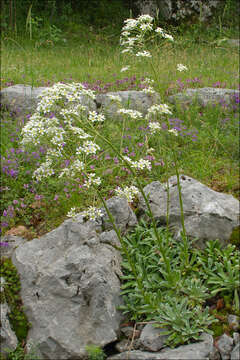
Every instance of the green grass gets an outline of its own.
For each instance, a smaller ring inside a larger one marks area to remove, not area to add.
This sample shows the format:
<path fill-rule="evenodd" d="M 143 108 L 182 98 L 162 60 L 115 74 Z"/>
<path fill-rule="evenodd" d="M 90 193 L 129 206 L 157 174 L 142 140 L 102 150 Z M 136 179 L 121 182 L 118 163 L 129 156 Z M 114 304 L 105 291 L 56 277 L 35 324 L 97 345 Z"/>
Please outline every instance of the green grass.
<path fill-rule="evenodd" d="M 94 85 L 98 79 L 102 87 L 107 83 L 111 83 L 110 90 L 129 88 L 130 80 L 135 75 L 133 82 L 137 87 L 143 76 L 152 77 L 152 67 L 157 75 L 157 89 L 161 94 L 162 103 L 167 103 L 167 94 L 176 93 L 182 87 L 198 87 L 211 86 L 215 83 L 228 88 L 238 88 L 238 49 L 226 47 L 215 47 L 207 42 L 199 44 L 176 39 L 175 43 L 158 44 L 152 48 L 153 60 L 152 66 L 148 61 L 136 62 L 121 54 L 116 39 L 109 36 L 91 35 L 81 39 L 81 34 L 74 33 L 67 37 L 67 44 L 46 47 L 36 47 L 28 41 L 3 38 L 2 45 L 1 83 L 3 87 L 9 82 L 41 86 L 49 81 L 49 85 L 59 81 L 72 82 L 87 82 Z M 31 155 L 17 154 L 11 155 L 10 148 L 19 148 L 19 133 L 22 126 L 21 119 L 14 120 L 8 113 L 4 113 L 2 127 L 2 156 L 15 157 L 20 165 L 18 179 L 2 174 L 2 188 L 7 187 L 11 190 L 2 190 L 1 205 L 2 213 L 13 205 L 13 200 L 18 201 L 12 210 L 13 216 L 1 216 L 1 222 L 8 221 L 8 227 L 3 227 L 3 232 L 17 225 L 25 225 L 28 229 L 28 238 L 39 236 L 59 225 L 64 219 L 71 206 L 76 206 L 81 210 L 93 203 L 100 205 L 93 191 L 72 192 L 72 183 L 57 182 L 54 178 L 43 184 L 33 184 L 31 177 L 40 160 Z M 202 108 L 193 104 L 188 109 L 174 108 L 172 118 L 179 118 L 188 130 L 198 130 L 197 141 L 193 142 L 190 137 L 184 139 L 176 138 L 178 162 L 181 172 L 198 179 L 215 190 L 230 193 L 237 197 L 239 192 L 238 171 L 238 121 L 236 113 L 231 107 L 225 108 L 219 106 Z M 146 127 L 146 120 L 126 122 L 126 128 L 123 132 L 122 122 L 108 119 L 101 127 L 101 134 L 110 139 L 118 149 L 128 147 L 129 152 L 134 151 L 138 157 L 146 156 L 147 147 L 155 147 L 154 162 L 164 164 L 153 166 L 152 173 L 143 173 L 141 178 L 144 185 L 156 179 L 163 181 L 175 173 L 169 150 L 169 139 L 164 134 L 153 137 L 147 145 L 144 131 L 139 131 L 138 127 Z M 116 167 L 112 160 L 106 160 L 105 157 L 108 153 L 112 159 L 115 155 L 105 145 L 101 144 L 104 151 L 101 157 L 101 167 L 98 172 L 103 178 L 102 194 L 106 197 L 113 196 L 113 190 L 117 185 L 128 184 L 132 181 L 126 171 Z M 178 63 L 186 64 L 189 70 L 183 73 L 177 72 L 176 67 Z M 133 69 L 126 73 L 120 73 L 121 69 L 127 62 Z M 116 80 L 128 78 L 126 82 L 119 85 Z M 35 195 L 40 195 L 42 199 L 36 200 Z M 144 147 L 139 147 L 137 143 L 144 143 Z M 92 165 L 98 166 L 98 162 L 93 161 Z M 121 140 L 122 131 L 126 138 Z M 67 193 L 71 193 L 70 198 L 65 197 Z M 11 141 L 15 132 L 15 140 Z M 56 193 L 59 198 L 54 200 Z M 130 140 L 126 136 L 132 136 Z M 225 118 L 229 119 L 224 123 Z M 33 192 L 28 190 L 33 188 Z"/>
<path fill-rule="evenodd" d="M 139 78 L 152 73 L 152 69 L 146 60 L 144 63 L 129 60 L 127 56 L 120 54 L 120 49 L 116 40 L 111 42 L 108 38 L 98 36 L 94 39 L 81 41 L 81 35 L 77 41 L 70 38 L 66 45 L 35 48 L 29 41 L 19 41 L 9 38 L 3 38 L 2 43 L 2 59 L 1 70 L 2 86 L 7 81 L 12 81 L 15 83 L 21 83 L 39 86 L 42 80 L 55 82 L 62 81 L 71 77 L 76 81 L 94 81 L 93 79 L 100 79 L 104 82 L 110 82 L 114 80 L 113 74 L 116 74 L 118 78 L 135 75 Z M 206 86 L 218 81 L 222 83 L 226 83 L 226 88 L 236 88 L 238 85 L 238 50 L 230 47 L 217 47 L 209 44 L 203 45 L 196 44 L 192 42 L 183 46 L 181 42 L 177 40 L 176 43 L 156 46 L 153 50 L 153 65 L 157 74 L 160 85 L 159 90 L 163 97 L 170 84 L 175 82 L 179 77 L 183 80 L 197 77 L 201 78 L 201 86 Z M 184 74 L 176 71 L 176 65 L 180 62 L 188 66 L 189 72 Z M 128 73 L 120 73 L 121 68 L 127 63 L 136 68 Z"/>

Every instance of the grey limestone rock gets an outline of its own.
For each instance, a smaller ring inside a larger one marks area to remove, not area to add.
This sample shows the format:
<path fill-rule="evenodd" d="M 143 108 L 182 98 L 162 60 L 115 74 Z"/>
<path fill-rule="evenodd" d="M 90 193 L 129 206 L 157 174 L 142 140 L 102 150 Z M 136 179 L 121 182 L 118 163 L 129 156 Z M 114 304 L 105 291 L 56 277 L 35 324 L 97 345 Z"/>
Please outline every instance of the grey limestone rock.
<path fill-rule="evenodd" d="M 15 334 L 11 328 L 8 317 L 8 314 L 10 311 L 7 304 L 6 303 L 2 303 L 0 308 L 1 312 L 1 319 L 0 336 L 0 340 L 1 344 L 0 351 L 1 354 L 6 355 L 7 353 L 6 349 L 10 350 L 14 350 L 17 346 L 18 342 L 17 338 Z"/>
<path fill-rule="evenodd" d="M 75 220 L 70 219 L 66 221 L 59 227 L 41 238 L 32 240 L 18 247 L 12 256 L 12 260 L 20 275 L 21 281 L 21 295 L 28 320 L 33 324 L 28 335 L 28 343 L 38 344 L 38 349 L 41 354 L 41 359 L 82 359 L 86 355 L 85 346 L 90 343 L 103 346 L 116 340 L 119 327 L 122 317 L 117 308 L 121 303 L 119 274 L 121 259 L 118 251 L 110 245 L 100 242 L 98 232 L 99 224 L 93 221 L 84 222 L 83 218 L 80 214 Z"/>
<path fill-rule="evenodd" d="M 122 352 L 124 352 L 128 350 L 129 349 L 130 341 L 126 339 L 124 339 L 122 340 L 115 345 L 116 350 L 121 353 Z"/>
<path fill-rule="evenodd" d="M 205 185 L 194 179 L 185 175 L 180 175 L 181 194 L 182 198 L 186 232 L 189 237 L 199 239 L 196 243 L 198 247 L 203 248 L 207 240 L 219 239 L 224 245 L 230 239 L 232 232 L 239 224 L 239 201 L 232 196 L 214 191 Z M 145 193 L 148 197 L 154 218 L 162 225 L 166 225 L 167 203 L 167 183 L 161 184 L 158 180 L 148 185 L 144 188 Z M 176 238 L 181 238 L 181 232 L 182 228 L 181 221 L 181 214 L 179 200 L 179 195 L 176 176 L 169 178 L 169 192 L 170 196 L 169 211 L 169 224 Z M 146 208 L 145 202 L 142 196 L 139 196 L 139 209 L 145 212 Z"/>
<path fill-rule="evenodd" d="M 117 236 L 115 231 L 113 230 L 109 230 L 111 231 L 104 231 L 104 232 L 100 234 L 100 241 L 103 243 L 109 244 L 116 247 L 120 247 L 121 245 L 119 240 Z"/>
<path fill-rule="evenodd" d="M 240 45 L 240 39 L 228 39 L 227 42 L 230 46 L 235 47 L 239 47 Z"/>
<path fill-rule="evenodd" d="M 120 197 L 114 196 L 106 201 L 106 204 L 108 208 L 114 219 L 116 225 L 119 230 L 123 233 L 137 225 L 137 220 L 136 216 L 130 207 L 126 199 Z M 111 222 L 110 221 L 105 209 L 103 207 L 102 210 L 104 214 L 102 218 L 103 226 L 104 230 L 112 230 L 113 226 Z"/>
<path fill-rule="evenodd" d="M 232 329 L 236 331 L 237 330 L 239 329 L 239 317 L 235 315 L 230 314 L 229 316 L 228 314 L 228 321 L 229 325 Z"/>
<path fill-rule="evenodd" d="M 216 346 L 219 351 L 221 355 L 221 359 L 224 360 L 228 360 L 230 359 L 230 355 L 233 348 L 233 339 L 229 336 L 225 334 L 223 334 L 223 336 L 222 334 L 218 340 L 217 339 Z"/>
<path fill-rule="evenodd" d="M 7 243 L 6 244 L 6 246 L 2 246 L 1 249 L 1 257 L 11 258 L 12 255 L 16 248 L 28 240 L 22 238 L 18 236 L 11 235 L 7 235 L 1 238 L 1 242 Z"/>
<path fill-rule="evenodd" d="M 200 360 L 209 359 L 209 356 L 213 350 L 213 339 L 211 335 L 203 333 L 201 337 L 202 341 L 187 345 L 183 345 L 178 347 L 174 349 L 166 348 L 158 352 L 154 352 L 140 351 L 139 350 L 133 351 L 129 351 L 108 357 L 108 360 L 127 360 L 125 359 L 132 360 L 194 360 L 192 359 Z"/>
<path fill-rule="evenodd" d="M 8 106 L 11 111 L 17 112 L 21 114 L 31 113 L 36 107 L 39 101 L 38 97 L 41 93 L 47 87 L 33 87 L 29 85 L 18 84 L 2 89 L 1 92 L 1 103 Z"/>
<path fill-rule="evenodd" d="M 236 344 L 240 343 L 240 336 L 239 332 L 235 332 L 234 331 L 233 336 L 234 345 L 238 345 Z"/>
<path fill-rule="evenodd" d="M 186 105 L 191 104 L 195 101 L 197 101 L 200 105 L 204 105 L 205 106 L 209 104 L 215 104 L 220 102 L 218 101 L 223 101 L 229 104 L 232 100 L 234 96 L 239 96 L 239 90 L 218 88 L 204 87 L 206 88 L 187 89 L 183 92 L 172 95 L 168 97 L 168 101 L 173 104 L 180 103 Z"/>
<path fill-rule="evenodd" d="M 117 114 L 117 110 L 119 109 L 118 105 L 114 102 L 113 103 L 107 95 L 116 95 L 120 96 L 121 100 L 121 107 L 128 108 L 134 110 L 140 111 L 144 115 L 146 115 L 147 111 L 153 104 L 160 103 L 160 95 L 156 93 L 155 95 L 145 93 L 140 91 L 136 91 L 126 91 L 110 92 L 106 94 L 98 94 L 96 97 L 97 106 L 101 109 L 106 116 L 116 118 L 116 117 L 120 118 L 120 115 Z"/>
<path fill-rule="evenodd" d="M 17 84 L 19 85 L 14 85 L 3 89 L 0 93 L 1 97 L 1 103 L 8 106 L 9 110 L 16 112 L 19 114 L 23 114 L 32 113 L 36 108 L 40 100 L 38 97 L 42 92 L 44 90 L 48 87 L 33 87 L 29 85 Z M 82 95 L 80 103 L 85 106 L 91 111 L 96 110 L 96 105 L 94 101 Z"/>
<path fill-rule="evenodd" d="M 238 343 L 234 348 L 231 353 L 231 358 L 229 359 L 234 360 L 240 360 L 240 343 Z"/>
<path fill-rule="evenodd" d="M 160 350 L 160 349 L 164 347 L 164 343 L 166 340 L 168 336 L 163 334 L 162 333 L 167 330 L 154 327 L 150 324 L 146 324 L 141 333 L 140 340 L 141 347 L 146 350 L 156 352 Z"/>

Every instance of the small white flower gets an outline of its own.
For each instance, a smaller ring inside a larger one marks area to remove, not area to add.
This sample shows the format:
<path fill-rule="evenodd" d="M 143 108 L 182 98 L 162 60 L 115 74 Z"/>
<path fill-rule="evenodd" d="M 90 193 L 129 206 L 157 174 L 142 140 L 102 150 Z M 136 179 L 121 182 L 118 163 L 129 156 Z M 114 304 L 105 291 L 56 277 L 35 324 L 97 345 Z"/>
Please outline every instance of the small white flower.
<path fill-rule="evenodd" d="M 152 57 L 151 53 L 149 51 L 145 51 L 145 50 L 141 52 L 137 52 L 136 55 L 138 57 L 148 57 L 148 58 Z"/>
<path fill-rule="evenodd" d="M 96 218 L 104 216 L 104 214 L 101 209 L 99 209 L 95 207 L 92 206 L 90 207 L 86 210 L 82 212 L 82 214 L 85 218 L 89 218 L 91 220 L 95 220 Z"/>
<path fill-rule="evenodd" d="M 101 149 L 100 148 L 97 144 L 92 141 L 86 141 L 82 144 L 84 145 L 79 147 L 76 149 L 76 155 L 78 155 L 83 152 L 87 155 L 94 154 L 96 154 L 97 151 Z"/>
<path fill-rule="evenodd" d="M 89 174 L 88 175 L 88 179 L 85 181 L 84 186 L 86 186 L 88 189 L 92 184 L 96 185 L 100 185 L 101 184 L 101 180 L 100 177 L 96 177 L 95 179 L 95 174 L 93 173 Z"/>
<path fill-rule="evenodd" d="M 168 130 L 168 132 L 174 134 L 176 136 L 178 136 L 178 131 L 175 129 L 172 129 Z"/>
<path fill-rule="evenodd" d="M 141 159 L 140 160 L 133 162 L 132 163 L 132 167 L 137 169 L 138 170 L 144 170 L 145 168 L 150 171 L 151 169 L 151 162 L 149 160 Z"/>
<path fill-rule="evenodd" d="M 142 82 L 142 83 L 150 85 L 154 84 L 154 80 L 149 78 L 145 78 Z"/>
<path fill-rule="evenodd" d="M 188 69 L 185 65 L 181 64 L 178 64 L 177 66 L 177 70 L 181 72 L 183 71 L 187 71 Z"/>
<path fill-rule="evenodd" d="M 149 87 L 143 89 L 140 91 L 146 94 L 151 94 L 149 95 L 153 94 L 156 94 L 156 92 L 153 87 L 149 86 Z"/>
<path fill-rule="evenodd" d="M 52 176 L 54 174 L 54 170 L 51 168 L 52 162 L 51 160 L 47 159 L 46 162 L 41 164 L 39 168 L 35 170 L 33 174 L 33 178 L 36 178 L 37 181 L 41 181 L 43 179 L 41 178 L 46 178 Z"/>
<path fill-rule="evenodd" d="M 112 101 L 121 102 L 122 100 L 120 96 L 118 95 L 107 94 L 107 97 Z"/>
<path fill-rule="evenodd" d="M 147 113 L 146 118 L 150 118 L 152 116 L 150 115 L 165 114 L 172 114 L 172 112 L 170 110 L 169 106 L 166 104 L 155 104 L 151 106 L 148 110 L 148 115 Z"/>
<path fill-rule="evenodd" d="M 74 207 L 73 206 L 67 214 L 67 217 L 71 218 L 75 218 L 77 214 L 76 213 L 76 208 Z"/>
<path fill-rule="evenodd" d="M 155 122 L 151 122 L 149 123 L 149 127 L 152 135 L 153 134 L 156 132 L 161 130 L 161 128 L 159 124 L 160 123 Z"/>
<path fill-rule="evenodd" d="M 127 109 L 121 108 L 123 109 L 119 109 L 117 112 L 117 113 L 129 116 L 130 118 L 135 119 L 142 118 L 142 113 L 138 111 L 129 109 Z"/>
<path fill-rule="evenodd" d="M 90 110 L 88 118 L 89 120 L 90 121 L 94 123 L 97 122 L 104 122 L 105 120 L 105 116 L 103 114 L 99 114 L 95 111 L 93 111 L 91 112 Z"/>
<path fill-rule="evenodd" d="M 138 23 L 136 19 L 128 19 L 124 20 L 124 22 L 125 24 L 122 30 L 125 31 L 132 30 L 136 27 Z"/>
<path fill-rule="evenodd" d="M 143 15 L 138 16 L 137 21 L 140 22 L 149 22 L 149 23 L 153 22 L 154 18 L 151 16 L 147 14 L 143 14 Z"/>
<path fill-rule="evenodd" d="M 149 23 L 144 23 L 140 25 L 140 29 L 143 31 L 148 30 L 152 30 L 153 29 L 153 25 Z"/>
<path fill-rule="evenodd" d="M 124 197 L 126 198 L 128 202 L 132 202 L 135 196 L 139 194 L 139 191 L 137 187 L 133 186 L 128 187 L 128 186 L 123 189 L 122 189 L 119 187 L 115 190 L 116 194 L 120 196 L 120 197 Z"/>
<path fill-rule="evenodd" d="M 124 72 L 129 70 L 130 66 L 125 66 L 127 67 L 123 67 L 120 71 L 120 72 Z"/>
<path fill-rule="evenodd" d="M 155 29 L 155 32 L 160 34 L 163 35 L 164 34 L 164 30 L 162 28 L 158 27 Z"/>
<path fill-rule="evenodd" d="M 163 34 L 163 37 L 170 40 L 170 41 L 174 41 L 174 39 L 172 35 L 167 34 Z"/>

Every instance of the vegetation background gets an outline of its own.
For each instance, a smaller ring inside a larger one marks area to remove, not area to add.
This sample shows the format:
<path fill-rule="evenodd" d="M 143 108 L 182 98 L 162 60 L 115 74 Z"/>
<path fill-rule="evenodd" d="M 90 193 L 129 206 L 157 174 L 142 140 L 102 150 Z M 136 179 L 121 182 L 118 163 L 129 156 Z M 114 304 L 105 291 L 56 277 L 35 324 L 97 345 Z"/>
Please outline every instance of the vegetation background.
<path fill-rule="evenodd" d="M 152 51 L 153 57 L 152 64 L 132 62 L 120 53 L 119 39 L 124 19 L 139 16 L 139 8 L 134 0 L 1 0 L 0 26 L 1 30 L 1 88 L 17 84 L 26 84 L 34 86 L 49 86 L 57 82 L 83 82 L 90 89 L 100 93 L 112 90 L 141 89 L 146 77 L 151 77 L 153 67 L 159 76 L 155 80 L 163 102 L 167 101 L 167 96 L 190 87 L 213 87 L 237 89 L 239 76 L 239 49 L 226 45 L 228 39 L 239 38 L 239 0 L 221 0 L 210 18 L 201 21 L 199 12 L 179 20 L 173 19 L 165 20 L 159 11 L 157 24 L 174 36 L 175 42 L 153 47 Z M 99 207 L 94 191 L 85 192 L 68 182 L 58 183 L 56 179 L 42 184 L 32 182 L 32 175 L 44 157 L 44 148 L 23 151 L 20 144 L 21 130 L 27 121 L 26 117 L 18 118 L 2 108 L 1 135 L 1 179 L 0 196 L 1 234 L 11 233 L 30 239 L 41 236 L 61 224 L 70 208 L 77 205 L 80 212 L 93 201 Z M 188 136 L 176 138 L 179 171 L 197 179 L 215 190 L 239 196 L 239 96 L 232 105 L 221 103 L 217 106 L 202 107 L 196 104 L 186 110 L 176 106 L 170 125 L 189 129 Z M 190 300 L 205 305 L 205 297 L 216 295 L 214 302 L 225 300 L 225 307 L 220 309 L 222 320 L 212 327 L 215 337 L 228 330 L 227 312 L 234 313 L 233 298 L 237 298 L 239 286 L 239 273 L 238 254 L 233 244 L 222 251 L 217 243 L 208 246 L 203 254 L 189 248 L 186 254 L 193 260 L 186 276 L 182 276 L 185 293 L 189 295 Z M 155 153 L 146 155 L 154 163 L 151 174 L 143 173 L 141 178 L 142 186 L 158 178 L 163 182 L 176 172 L 169 151 L 169 144 L 163 130 L 159 138 L 147 145 L 146 126 L 144 121 L 137 123 L 129 121 L 126 129 L 114 119 L 107 119 L 100 132 L 118 147 L 122 153 L 132 156 L 144 156 L 150 145 L 155 148 Z M 140 273 L 147 274 L 148 292 L 143 298 L 135 297 L 137 285 L 125 258 L 125 293 L 127 297 L 124 310 L 135 320 L 141 319 L 142 305 L 146 305 L 146 296 L 153 297 L 155 271 L 159 273 L 159 263 L 155 264 L 156 246 L 151 231 L 142 225 L 126 242 Z M 8 301 L 13 320 L 12 326 L 18 334 L 19 346 L 9 359 L 26 359 L 22 345 L 27 333 L 28 324 L 23 312 L 19 295 L 20 283 L 15 270 L 10 262 L 1 259 L 1 276 L 7 279 L 9 298 L 18 301 Z M 125 168 L 116 169 L 116 158 L 102 144 L 101 171 L 104 176 L 102 194 L 106 199 L 113 196 L 115 185 L 129 185 L 129 175 Z M 181 273 L 181 246 L 162 234 L 167 249 L 171 248 L 173 263 L 172 282 L 168 278 L 166 288 L 174 288 L 177 283 L 182 284 L 175 275 Z M 176 314 L 181 314 L 176 334 L 182 334 L 183 323 L 189 314 L 187 303 L 181 302 L 174 304 L 169 300 L 174 320 Z M 179 73 L 176 69 L 179 62 L 189 67 L 187 72 Z M 127 60 L 134 70 L 126 73 L 120 73 Z M 149 314 L 156 316 L 154 305 L 149 303 Z M 191 312 L 191 332 L 195 325 L 195 314 Z M 239 247 L 238 233 L 233 243 Z M 215 307 L 211 314 L 219 314 L 219 309 Z M 139 265 L 135 253 L 143 260 Z M 176 7 L 179 0 L 172 0 L 172 4 Z M 202 4 L 208 4 L 211 0 L 202 0 Z M 197 282 L 192 275 L 199 276 Z M 166 0 L 156 0 L 158 4 Z"/>

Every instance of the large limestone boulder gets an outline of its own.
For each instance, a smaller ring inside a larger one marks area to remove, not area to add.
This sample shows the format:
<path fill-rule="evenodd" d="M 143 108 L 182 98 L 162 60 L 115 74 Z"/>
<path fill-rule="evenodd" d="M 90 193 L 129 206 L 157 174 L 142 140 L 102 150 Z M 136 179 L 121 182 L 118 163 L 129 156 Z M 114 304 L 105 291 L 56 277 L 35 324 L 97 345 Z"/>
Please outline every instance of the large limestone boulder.
<path fill-rule="evenodd" d="M 239 90 L 229 89 L 218 88 L 204 87 L 206 88 L 187 89 L 183 92 L 172 95 L 168 97 L 168 101 L 173 104 L 179 103 L 186 105 L 192 104 L 195 100 L 201 105 L 205 106 L 209 104 L 216 104 L 223 101 L 228 104 L 234 100 L 234 96 L 239 96 Z"/>
<path fill-rule="evenodd" d="M 28 343 L 37 344 L 42 359 L 83 359 L 86 353 L 85 348 L 88 343 L 103 346 L 116 340 L 119 327 L 122 317 L 116 308 L 121 304 L 120 289 L 121 259 L 119 253 L 111 244 L 112 238 L 111 230 L 102 232 L 102 220 L 96 221 L 85 221 L 82 215 L 78 215 L 76 219 L 70 219 L 66 221 L 59 227 L 41 238 L 35 239 L 18 247 L 13 255 L 12 260 L 20 275 L 21 281 L 21 295 L 27 317 L 32 324 L 28 337 Z M 118 218 L 119 223 L 124 231 L 123 220 Z"/>
<path fill-rule="evenodd" d="M 207 240 L 219 239 L 224 245 L 228 242 L 234 229 L 239 225 L 239 201 L 232 196 L 222 193 L 216 192 L 193 178 L 181 174 L 180 181 L 185 225 L 187 236 L 198 239 L 196 245 L 202 248 Z M 167 204 L 167 183 L 162 184 L 156 180 L 144 188 L 145 193 L 148 197 L 154 218 L 164 225 L 166 224 Z M 169 192 L 170 196 L 169 207 L 169 225 L 177 238 L 181 237 L 180 233 L 182 229 L 181 222 L 181 216 L 179 200 L 179 195 L 177 183 L 177 177 L 174 176 L 169 179 Z M 140 195 L 140 200 L 139 207 L 142 212 L 146 212 L 146 207 L 144 199 Z"/>
<path fill-rule="evenodd" d="M 121 115 L 117 115 L 117 111 L 120 107 L 107 96 L 109 95 L 113 95 L 121 97 L 121 107 L 127 108 L 141 112 L 144 116 L 147 114 L 147 110 L 153 105 L 160 102 L 160 96 L 158 93 L 152 94 L 147 94 L 143 92 L 131 90 L 132 91 L 125 91 L 111 92 L 104 94 L 97 94 L 96 99 L 97 107 L 104 112 L 106 116 L 110 117 L 119 118 Z"/>
<path fill-rule="evenodd" d="M 0 350 L 0 354 L 5 355 L 7 355 L 8 352 L 5 350 L 14 350 L 17 346 L 18 342 L 17 338 L 15 334 L 11 328 L 10 323 L 8 317 L 8 313 L 10 313 L 10 311 L 7 304 L 2 302 L 1 307 L 1 316 L 0 337 L 0 341 L 1 345 Z"/>
<path fill-rule="evenodd" d="M 44 87 L 33 87 L 29 85 L 18 84 L 18 85 L 11 86 L 3 89 L 0 93 L 1 99 L 1 103 L 7 106 L 9 110 L 15 112 L 20 115 L 23 114 L 32 113 L 36 108 L 40 100 L 38 97 L 42 92 L 44 90 L 48 88 Z M 96 110 L 96 105 L 94 101 L 86 97 L 82 96 L 80 103 L 88 108 L 89 110 L 94 111 Z"/>
<path fill-rule="evenodd" d="M 196 359 L 200 360 L 208 359 L 213 350 L 213 338 L 210 334 L 203 333 L 201 336 L 201 341 L 192 344 L 180 346 L 174 349 L 166 348 L 158 352 L 154 352 L 138 351 L 140 350 L 122 352 L 122 353 L 108 357 L 108 360 L 127 360 L 125 359 L 132 360 L 191 360 Z"/>

